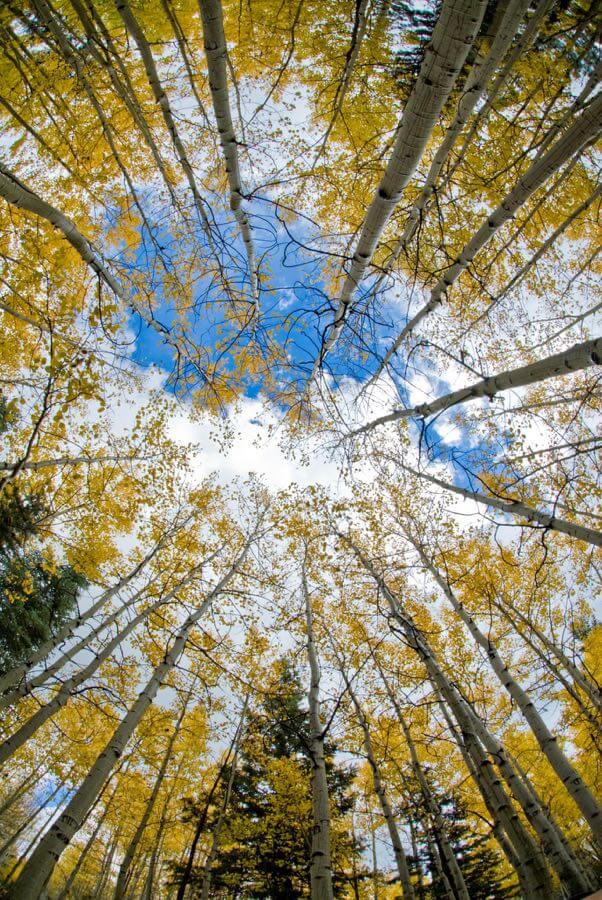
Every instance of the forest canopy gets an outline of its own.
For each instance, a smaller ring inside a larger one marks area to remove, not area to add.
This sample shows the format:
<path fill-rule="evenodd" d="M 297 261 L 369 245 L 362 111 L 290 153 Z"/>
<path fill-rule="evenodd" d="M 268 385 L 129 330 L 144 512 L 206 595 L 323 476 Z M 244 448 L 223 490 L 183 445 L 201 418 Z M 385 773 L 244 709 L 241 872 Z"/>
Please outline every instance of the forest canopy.
<path fill-rule="evenodd" d="M 585 898 L 602 888 L 602 628 L 595 617 L 602 573 L 600 260 L 601 4 L 595 0 L 5 0 L 0 5 L 0 766 L 0 896 L 16 900 L 191 900 L 195 898 L 477 900 Z"/>

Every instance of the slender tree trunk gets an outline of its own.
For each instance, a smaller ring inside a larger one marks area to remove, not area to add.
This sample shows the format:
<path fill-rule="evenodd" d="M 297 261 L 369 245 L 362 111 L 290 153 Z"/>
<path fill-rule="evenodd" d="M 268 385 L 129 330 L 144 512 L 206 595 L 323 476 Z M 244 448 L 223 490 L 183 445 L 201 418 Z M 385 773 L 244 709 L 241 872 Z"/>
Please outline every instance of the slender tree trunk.
<path fill-rule="evenodd" d="M 462 68 L 479 29 L 487 4 L 482 0 L 444 0 L 431 40 L 427 47 L 417 80 L 406 105 L 396 136 L 392 154 L 378 189 L 366 214 L 348 274 L 344 281 L 334 318 L 315 364 L 310 381 L 315 377 L 327 354 L 337 341 L 348 315 L 353 296 L 363 277 L 385 228 L 420 160 L 447 98 Z"/>
<path fill-rule="evenodd" d="M 48 665 L 37 674 L 21 681 L 17 687 L 0 697 L 0 709 L 7 708 L 29 694 L 36 688 L 48 683 L 53 677 L 83 650 L 87 648 L 99 635 L 110 628 L 124 612 L 132 607 L 148 589 L 148 587 L 160 576 L 156 575 L 151 582 L 135 593 L 133 597 L 100 622 L 101 623 L 84 636 L 56 659 L 52 664 Z M 123 639 L 123 631 L 120 638 Z"/>
<path fill-rule="evenodd" d="M 240 171 L 237 140 L 232 121 L 228 91 L 226 38 L 224 32 L 221 0 L 199 0 L 204 39 L 204 46 L 208 70 L 208 77 L 214 112 L 225 163 L 230 192 L 230 206 L 238 224 L 245 245 L 251 290 L 251 301 L 257 305 L 257 279 L 254 244 L 249 219 L 243 204 L 243 190 Z"/>
<path fill-rule="evenodd" d="M 163 535 L 152 549 L 127 575 L 122 577 L 111 587 L 102 593 L 89 609 L 68 621 L 47 641 L 31 654 L 25 662 L 14 667 L 3 675 L 0 679 L 0 693 L 4 693 L 19 682 L 33 667 L 47 658 L 61 643 L 69 638 L 77 628 L 93 616 L 121 590 L 140 574 L 164 545 L 171 531 Z"/>
<path fill-rule="evenodd" d="M 64 681 L 57 693 L 19 728 L 15 733 L 0 745 L 0 765 L 4 764 L 15 752 L 41 728 L 47 720 L 67 704 L 76 689 L 87 681 L 135 629 L 155 612 L 176 597 L 179 591 L 196 576 L 200 567 L 206 565 L 204 561 L 198 565 L 173 589 L 131 619 L 93 658 L 89 664 Z"/>
<path fill-rule="evenodd" d="M 242 551 L 228 572 L 218 582 L 216 586 L 181 626 L 172 644 L 114 733 L 60 817 L 41 840 L 16 882 L 11 895 L 14 900 L 38 900 L 40 893 L 47 883 L 57 861 L 85 820 L 90 808 L 147 709 L 151 704 L 164 681 L 176 664 L 184 651 L 191 631 L 209 608 L 216 596 L 224 591 L 243 563 L 256 536 L 257 530 L 246 541 Z"/>
<path fill-rule="evenodd" d="M 470 900 L 462 873 L 454 852 L 448 839 L 447 832 L 440 808 L 433 796 L 424 772 L 420 764 L 411 732 L 396 697 L 375 653 L 371 651 L 372 656 L 377 666 L 386 691 L 393 706 L 402 729 L 410 755 L 412 768 L 420 786 L 426 807 L 432 819 L 437 841 L 453 882 L 455 893 L 462 900 Z"/>
<path fill-rule="evenodd" d="M 122 830 L 121 828 L 117 828 L 113 836 L 112 840 L 107 847 L 104 856 L 101 867 L 100 877 L 97 884 L 94 894 L 94 900 L 102 900 L 105 889 L 111 875 L 112 868 Z"/>
<path fill-rule="evenodd" d="M 177 891 L 176 900 L 184 900 L 186 889 L 189 884 L 199 841 L 206 826 L 210 806 L 214 796 L 222 780 L 229 761 L 236 754 L 241 733 L 242 718 L 234 735 L 208 793 L 202 813 L 199 817 L 187 856 L 186 865 Z"/>
<path fill-rule="evenodd" d="M 483 634 L 475 621 L 455 595 L 449 585 L 424 551 L 421 545 L 408 535 L 411 542 L 417 551 L 423 564 L 431 574 L 456 613 L 468 629 L 475 641 L 486 653 L 493 671 L 502 685 L 521 711 L 540 747 L 556 774 L 589 825 L 602 847 L 602 810 L 591 792 L 559 746 L 556 737 L 551 734 L 528 694 L 514 679 L 507 666 L 500 657 L 494 642 Z M 589 889 L 587 882 L 581 889 Z"/>
<path fill-rule="evenodd" d="M 503 498 L 491 496 L 446 482 L 425 472 L 419 472 L 403 463 L 399 463 L 401 468 L 417 477 L 458 495 L 510 515 L 526 519 L 529 522 L 535 522 L 545 528 L 560 532 L 595 546 L 602 546 L 602 532 L 560 518 L 554 515 L 542 512 L 515 498 Z"/>
<path fill-rule="evenodd" d="M 451 287 L 472 261 L 477 253 L 484 247 L 499 230 L 527 201 L 539 187 L 567 161 L 602 131 L 602 94 L 599 95 L 586 107 L 578 118 L 549 150 L 535 160 L 527 171 L 520 178 L 516 186 L 488 216 L 471 240 L 463 248 L 453 265 L 449 267 L 432 290 L 429 301 L 406 324 L 383 359 L 380 371 L 384 369 L 395 352 L 426 316 L 443 303 Z"/>
<path fill-rule="evenodd" d="M 4 844 L 0 848 L 0 860 L 2 860 L 7 852 L 11 847 L 46 807 L 56 796 L 64 785 L 65 781 L 59 781 L 53 790 L 42 802 L 35 806 L 33 810 L 26 818 L 23 822 Z"/>
<path fill-rule="evenodd" d="M 411 417 L 427 418 L 461 404 L 482 398 L 493 399 L 499 392 L 531 385 L 552 378 L 565 376 L 592 366 L 602 365 L 602 337 L 577 344 L 566 350 L 535 362 L 491 376 L 465 388 L 451 392 L 431 402 L 409 408 L 399 409 L 378 418 L 351 432 L 349 438 L 372 431 L 375 427 Z"/>
<path fill-rule="evenodd" d="M 192 692 L 192 687 L 187 695 L 167 744 L 151 793 L 147 802 L 141 819 L 128 845 L 120 866 L 114 894 L 114 900 L 124 900 L 130 876 L 131 866 L 141 840 L 147 827 L 169 766 L 172 758 L 175 741 L 179 735 L 181 725 L 185 715 Z"/>
<path fill-rule="evenodd" d="M 151 328 L 157 332 L 162 341 L 170 345 L 177 355 L 186 359 L 198 370 L 198 365 L 178 339 L 174 338 L 169 329 L 159 323 L 149 310 L 132 295 L 128 297 L 123 287 L 112 273 L 96 248 L 78 229 L 74 222 L 50 204 L 39 197 L 0 162 L 0 195 L 12 205 L 26 210 L 49 222 L 62 233 L 65 238 L 92 270 L 127 308 L 131 309 Z M 202 378 L 204 373 L 199 369 Z"/>
<path fill-rule="evenodd" d="M 48 768 L 38 769 L 34 768 L 31 773 L 27 776 L 7 798 L 0 808 L 0 817 L 6 813 L 23 794 L 27 793 L 30 789 L 35 787 L 39 782 L 48 772 Z"/>
<path fill-rule="evenodd" d="M 392 253 L 392 257 L 387 268 L 395 261 L 411 240 L 420 220 L 427 210 L 441 172 L 458 138 L 486 88 L 496 68 L 508 49 L 530 5 L 531 0 L 509 0 L 488 54 L 474 64 L 463 86 L 455 117 L 433 159 L 423 188 L 411 210 L 404 230 Z"/>
<path fill-rule="evenodd" d="M 363 733 L 365 752 L 372 771 L 375 792 L 378 796 L 391 841 L 402 888 L 404 900 L 414 900 L 415 896 L 411 881 L 406 857 L 396 821 L 381 778 L 380 769 L 375 757 L 368 722 L 357 697 L 352 687 L 351 682 L 345 671 L 343 662 L 339 659 L 339 667 L 345 683 L 347 691 L 354 706 L 358 721 Z"/>
<path fill-rule="evenodd" d="M 301 583 L 305 607 L 308 661 L 310 673 L 310 681 L 308 693 L 310 737 L 310 756 L 312 768 L 312 797 L 313 819 L 310 872 L 312 900 L 332 900 L 333 896 L 331 854 L 330 847 L 330 821 L 329 798 L 324 751 L 324 732 L 320 712 L 320 685 L 321 673 L 315 638 L 313 619 L 313 612 L 306 574 L 307 550 L 306 546 L 301 575 Z"/>
<path fill-rule="evenodd" d="M 439 703 L 449 728 L 460 750 L 467 768 L 481 795 L 493 822 L 493 833 L 502 851 L 515 871 L 525 896 L 547 900 L 551 895 L 552 887 L 544 856 L 519 817 L 490 760 L 474 734 L 463 719 L 459 733 L 451 718 L 452 712 L 448 713 L 445 700 L 438 692 L 440 698 Z"/>
<path fill-rule="evenodd" d="M 573 890 L 582 891 L 583 873 L 564 836 L 554 827 L 515 771 L 501 742 L 491 734 L 474 711 L 446 676 L 430 646 L 428 639 L 403 608 L 384 580 L 376 571 L 369 560 L 349 537 L 338 534 L 344 540 L 374 579 L 386 599 L 393 617 L 401 627 L 409 644 L 423 662 L 431 680 L 454 711 L 460 725 L 467 733 L 474 730 L 486 749 L 496 761 L 501 773 L 513 794 L 523 809 L 528 820 L 535 829 L 550 860 L 560 877 Z"/>
<path fill-rule="evenodd" d="M 84 846 L 77 860 L 56 900 L 66 900 L 69 896 L 71 888 L 75 881 L 91 849 L 96 843 L 103 825 L 111 809 L 112 803 L 117 792 L 118 786 L 116 785 L 107 801 L 101 814 L 98 819 L 96 824 Z M 107 784 L 93 805 L 91 811 L 100 803 L 105 790 L 110 782 L 107 782 Z"/>

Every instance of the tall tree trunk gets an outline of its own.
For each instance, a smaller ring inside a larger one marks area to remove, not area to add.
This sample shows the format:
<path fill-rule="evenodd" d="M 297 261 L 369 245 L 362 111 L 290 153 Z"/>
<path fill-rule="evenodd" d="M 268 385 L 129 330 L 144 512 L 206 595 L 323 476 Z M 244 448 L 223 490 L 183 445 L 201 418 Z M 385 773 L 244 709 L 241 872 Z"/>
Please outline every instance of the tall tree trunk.
<path fill-rule="evenodd" d="M 528 170 L 520 177 L 516 186 L 488 216 L 471 240 L 463 248 L 453 265 L 448 268 L 432 290 L 429 301 L 406 324 L 387 352 L 379 369 L 383 370 L 402 343 L 431 312 L 443 303 L 454 283 L 469 265 L 477 254 L 499 230 L 527 201 L 540 186 L 566 162 L 602 131 L 602 94 L 598 94 L 577 119 L 548 151 L 534 161 Z"/>
<path fill-rule="evenodd" d="M 64 681 L 57 693 L 32 716 L 12 735 L 0 745 L 0 766 L 4 763 L 28 740 L 34 735 L 45 722 L 66 705 L 78 687 L 86 682 L 136 628 L 158 610 L 171 601 L 186 584 L 192 581 L 206 561 L 194 567 L 194 568 L 178 585 L 135 616 L 98 652 L 94 655 L 89 664 Z"/>
<path fill-rule="evenodd" d="M 230 569 L 218 582 L 216 586 L 180 627 L 170 649 L 166 651 L 163 661 L 158 665 L 99 756 L 86 777 L 57 821 L 41 840 L 16 882 L 10 896 L 16 900 L 38 900 L 40 893 L 47 883 L 57 861 L 85 820 L 90 808 L 147 709 L 151 704 L 164 681 L 173 669 L 184 651 L 191 631 L 209 608 L 216 597 L 225 590 L 245 560 L 260 524 L 246 541 L 241 552 Z"/>
<path fill-rule="evenodd" d="M 81 613 L 64 623 L 56 633 L 29 655 L 25 662 L 14 667 L 0 677 L 0 693 L 4 693 L 19 682 L 36 665 L 44 660 L 64 641 L 71 637 L 73 632 L 93 616 L 118 593 L 140 574 L 163 546 L 168 535 L 164 534 L 147 555 L 126 575 L 121 578 L 112 586 L 103 592 L 85 612 Z"/>
<path fill-rule="evenodd" d="M 393 706 L 402 729 L 410 755 L 412 769 L 419 783 L 426 807 L 431 817 L 438 845 L 450 873 L 456 895 L 463 900 L 470 900 L 462 872 L 448 838 L 447 831 L 441 811 L 433 795 L 417 755 L 416 748 L 409 728 L 397 699 L 373 649 L 371 655 L 376 664 L 388 696 Z"/>
<path fill-rule="evenodd" d="M 468 629 L 476 644 L 484 650 L 488 658 L 492 669 L 501 684 L 521 711 L 540 747 L 563 786 L 579 809 L 602 847 L 602 809 L 589 789 L 561 749 L 556 738 L 550 732 L 527 692 L 516 682 L 507 666 L 500 657 L 495 643 L 482 632 L 475 621 L 451 589 L 448 582 L 441 574 L 427 555 L 419 541 L 408 535 L 410 541 L 417 551 L 423 564 L 430 573 L 450 603 L 453 609 Z M 589 886 L 586 881 L 581 890 L 587 890 Z"/>
<path fill-rule="evenodd" d="M 403 894 L 404 900 L 415 900 L 415 895 L 411 881 L 405 853 L 395 818 L 383 784 L 378 763 L 375 756 L 368 722 L 342 662 L 337 655 L 339 667 L 345 683 L 346 689 L 352 701 L 362 733 L 365 751 L 372 773 L 375 792 L 378 797 L 391 841 Z"/>
<path fill-rule="evenodd" d="M 446 676 L 435 655 L 426 636 L 416 625 L 383 579 L 376 571 L 370 561 L 350 538 L 339 533 L 340 537 L 344 540 L 374 579 L 386 599 L 393 617 L 401 627 L 409 644 L 423 662 L 431 680 L 453 710 L 458 722 L 467 733 L 473 730 L 487 751 L 494 758 L 509 788 L 521 806 L 528 820 L 536 831 L 548 857 L 561 879 L 573 890 L 582 891 L 583 873 L 565 838 L 552 824 L 514 769 L 501 742 L 491 734 L 471 707 Z"/>
<path fill-rule="evenodd" d="M 456 81 L 480 27 L 487 3 L 482 0 L 444 0 L 431 40 L 426 49 L 418 77 L 404 110 L 396 136 L 392 154 L 377 191 L 365 216 L 349 271 L 344 281 L 334 318 L 315 364 L 310 381 L 315 377 L 327 354 L 337 341 L 348 315 L 353 296 L 363 277 L 385 228 L 420 160 L 446 100 Z"/>
<path fill-rule="evenodd" d="M 505 498 L 487 495 L 480 492 L 458 486 L 438 478 L 425 472 L 419 472 L 403 463 L 398 463 L 402 469 L 417 477 L 458 495 L 502 512 L 511 516 L 517 516 L 525 519 L 529 522 L 535 522 L 544 528 L 560 532 L 595 546 L 602 546 L 602 532 L 569 521 L 548 513 L 542 512 L 515 498 L 509 497 Z"/>
<path fill-rule="evenodd" d="M 189 885 L 199 840 L 206 826 L 210 807 L 214 796 L 223 778 L 229 762 L 238 752 L 238 748 L 243 721 L 242 717 L 230 744 L 230 745 L 216 774 L 206 798 L 203 810 L 198 820 L 187 856 L 184 871 L 178 887 L 176 900 L 183 900 L 188 885 Z M 246 702 L 245 700 L 244 711 L 246 715 Z"/>
<path fill-rule="evenodd" d="M 310 683 L 308 692 L 310 739 L 310 756 L 312 768 L 312 808 L 313 822 L 310 869 L 311 891 L 312 900 L 332 900 L 333 896 L 331 854 L 330 845 L 330 822 L 329 799 L 324 750 L 324 741 L 325 735 L 320 713 L 320 686 L 321 672 L 315 638 L 313 619 L 313 612 L 306 571 L 307 551 L 306 546 L 301 575 L 301 582 L 305 608 L 307 643 L 307 651 L 310 674 Z"/>
<path fill-rule="evenodd" d="M 227 66 L 226 62 L 227 50 L 223 24 L 223 16 L 221 0 L 199 0 L 204 39 L 204 46 L 208 69 L 208 77 L 214 112 L 225 163 L 230 192 L 230 206 L 238 224 L 245 245 L 249 272 L 252 302 L 257 305 L 257 279 L 254 244 L 249 219 L 243 204 L 243 192 L 238 153 L 238 143 L 232 121 L 228 91 Z"/>
<path fill-rule="evenodd" d="M 410 417 L 427 418 L 461 404 L 481 398 L 493 399 L 499 392 L 535 384 L 548 379 L 567 375 L 594 366 L 602 365 L 602 337 L 577 344 L 566 350 L 535 362 L 491 376 L 465 388 L 444 395 L 433 401 L 409 408 L 399 409 L 378 418 L 351 432 L 349 438 L 372 431 L 375 427 Z"/>
<path fill-rule="evenodd" d="M 150 795 L 139 823 L 128 845 L 120 866 L 114 894 L 114 900 L 124 900 L 129 880 L 131 866 L 141 840 L 147 827 L 152 814 L 168 768 L 172 758 L 174 746 L 192 694 L 192 686 L 185 699 L 168 742 Z"/>

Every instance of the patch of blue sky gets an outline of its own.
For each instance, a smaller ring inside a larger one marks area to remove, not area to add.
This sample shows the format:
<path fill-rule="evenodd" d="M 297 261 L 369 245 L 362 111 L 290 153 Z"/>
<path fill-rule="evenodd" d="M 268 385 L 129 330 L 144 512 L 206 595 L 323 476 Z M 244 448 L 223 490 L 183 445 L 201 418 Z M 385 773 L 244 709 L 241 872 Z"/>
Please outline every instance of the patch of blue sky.
<path fill-rule="evenodd" d="M 256 197 L 248 206 L 260 276 L 258 340 L 273 341 L 286 346 L 289 368 L 281 373 L 283 380 L 296 380 L 299 386 L 309 375 L 331 323 L 337 299 L 329 297 L 326 287 L 327 267 L 332 271 L 332 251 L 308 219 L 290 219 L 270 197 Z M 367 279 L 357 294 L 347 329 L 328 357 L 326 367 L 334 389 L 352 379 L 359 387 L 374 371 L 379 361 L 374 350 L 384 348 L 405 321 L 398 287 L 379 287 L 378 313 L 373 313 L 373 292 L 379 279 L 377 275 Z M 426 424 L 410 422 L 415 441 L 429 461 L 451 463 L 457 485 L 474 488 L 474 474 L 500 457 L 499 436 L 495 444 L 482 433 L 475 441 L 475 430 L 450 418 L 449 412 Z M 124 269 L 142 273 L 154 294 L 154 317 L 167 328 L 173 327 L 177 314 L 163 294 L 164 271 L 155 261 L 150 236 L 142 231 L 143 239 L 133 258 L 122 252 L 118 261 Z M 132 312 L 128 323 L 135 337 L 131 359 L 143 368 L 157 367 L 170 373 L 174 367 L 174 352 L 157 331 Z M 251 291 L 243 243 L 231 214 L 221 209 L 216 226 L 223 249 L 224 272 L 242 294 Z M 220 322 L 212 313 L 212 305 L 203 301 L 222 288 L 201 277 L 196 280 L 192 300 L 195 310 L 189 334 L 193 343 L 211 345 L 220 335 Z M 427 378 L 431 395 L 443 393 L 450 387 L 433 371 L 424 372 L 414 360 L 393 366 L 392 377 L 398 396 L 391 399 L 391 405 L 409 402 L 413 373 Z M 152 238 L 160 245 L 167 268 L 175 266 L 181 247 L 166 230 L 158 228 Z M 263 378 L 243 375 L 244 395 L 254 400 L 263 392 Z M 357 351 L 357 343 L 363 342 L 369 351 L 365 362 Z M 207 251 L 207 243 L 200 226 L 196 238 Z M 168 381 L 165 389 L 174 391 L 177 385 Z M 224 359 L 224 366 L 234 366 L 234 360 Z"/>

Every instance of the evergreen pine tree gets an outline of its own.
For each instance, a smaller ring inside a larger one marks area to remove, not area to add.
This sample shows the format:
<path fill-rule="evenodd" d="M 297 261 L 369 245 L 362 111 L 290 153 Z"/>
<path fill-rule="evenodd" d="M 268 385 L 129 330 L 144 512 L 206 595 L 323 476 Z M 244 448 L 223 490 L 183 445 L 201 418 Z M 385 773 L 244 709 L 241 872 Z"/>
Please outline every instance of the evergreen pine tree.
<path fill-rule="evenodd" d="M 298 674 L 292 666 L 282 662 L 277 690 L 267 695 L 260 708 L 249 714 L 219 848 L 211 879 L 211 897 L 268 898 L 272 900 L 289 900 L 309 896 L 309 871 L 312 823 L 311 798 L 311 769 L 308 752 L 309 725 L 304 693 Z M 333 878 L 335 896 L 346 896 L 352 879 L 352 859 L 356 859 L 356 870 L 361 872 L 360 846 L 353 838 L 345 817 L 354 805 L 349 789 L 355 773 L 335 761 L 336 746 L 328 742 L 326 750 L 332 830 Z M 223 792 L 230 773 L 227 768 L 222 774 L 222 786 L 212 799 L 206 829 L 209 837 L 223 801 Z M 187 801 L 185 817 L 193 822 L 203 815 L 207 798 Z M 195 866 L 190 882 L 193 891 L 200 892 L 203 878 L 202 862 Z M 183 870 L 176 866 L 176 883 Z"/>

